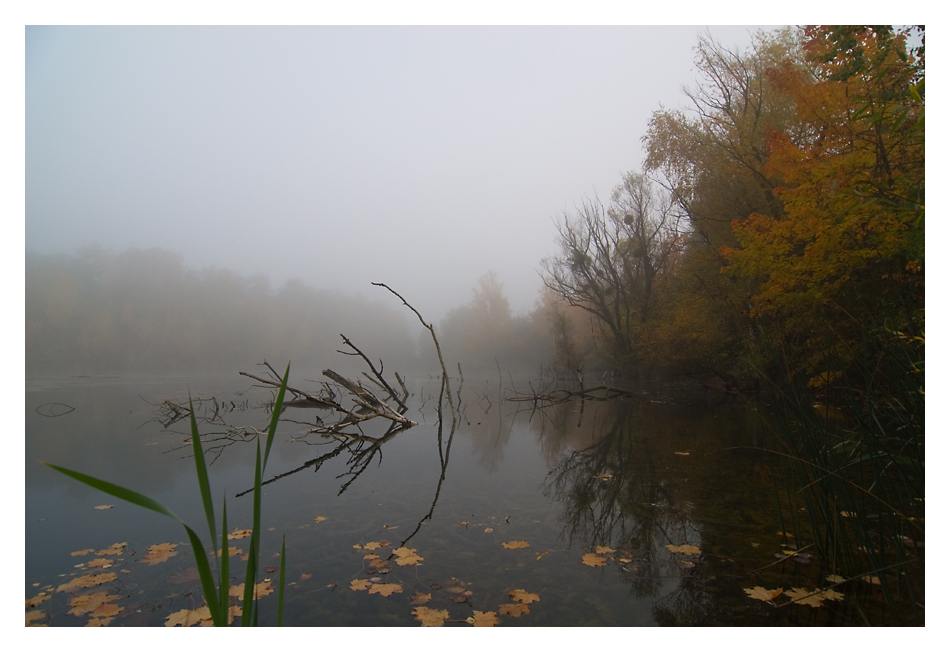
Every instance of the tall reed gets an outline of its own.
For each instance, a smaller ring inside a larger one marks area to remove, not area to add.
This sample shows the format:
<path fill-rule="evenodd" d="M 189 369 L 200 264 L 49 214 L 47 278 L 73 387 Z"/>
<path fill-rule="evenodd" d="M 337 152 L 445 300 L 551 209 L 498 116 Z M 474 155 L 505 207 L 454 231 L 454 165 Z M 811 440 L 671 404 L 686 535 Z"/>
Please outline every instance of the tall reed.
<path fill-rule="evenodd" d="M 924 337 L 868 326 L 859 350 L 841 350 L 842 342 L 829 337 L 824 363 L 813 370 L 835 379 L 819 389 L 808 384 L 806 374 L 796 373 L 787 361 L 782 366 L 784 373 L 768 379 L 769 393 L 774 411 L 775 455 L 782 460 L 785 494 L 780 507 L 797 536 L 808 527 L 818 555 L 829 572 L 854 580 L 878 582 L 890 609 L 902 619 L 910 612 L 921 619 L 924 599 Z M 761 341 L 770 347 L 771 360 L 789 361 L 790 357 L 775 332 L 762 333 Z M 833 360 L 839 365 L 834 374 L 827 373 Z"/>
<path fill-rule="evenodd" d="M 229 560 L 226 498 L 223 502 L 221 530 L 220 553 L 216 532 L 216 523 L 209 479 L 191 399 L 189 398 L 190 421 L 194 458 L 201 497 L 212 544 L 212 551 L 217 557 L 218 581 L 216 586 L 208 556 L 198 535 L 173 512 L 158 502 L 139 493 L 76 471 L 45 462 L 43 464 L 80 482 L 120 499 L 167 516 L 182 524 L 193 547 L 203 593 L 215 626 L 227 626 L 229 618 Z M 261 483 L 282 408 L 290 367 L 288 362 L 274 405 L 262 459 L 259 438 L 257 442 L 253 500 L 253 524 L 244 587 L 241 626 L 256 626 L 258 622 L 258 611 L 254 593 L 257 576 L 260 544 L 261 498 Z M 282 539 L 279 582 L 277 626 L 282 626 L 285 570 L 285 547 Z"/>

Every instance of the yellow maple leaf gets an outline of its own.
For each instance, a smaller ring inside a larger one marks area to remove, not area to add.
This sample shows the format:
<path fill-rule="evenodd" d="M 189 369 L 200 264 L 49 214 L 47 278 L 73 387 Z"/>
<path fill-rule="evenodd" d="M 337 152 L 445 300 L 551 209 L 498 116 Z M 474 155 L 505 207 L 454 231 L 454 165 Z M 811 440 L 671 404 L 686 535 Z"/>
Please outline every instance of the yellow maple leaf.
<path fill-rule="evenodd" d="M 527 605 L 518 603 L 519 604 L 504 604 L 499 607 L 499 613 L 512 616 L 517 618 L 524 614 L 530 613 L 530 609 Z"/>
<path fill-rule="evenodd" d="M 600 557 L 593 553 L 588 553 L 583 555 L 582 559 L 582 563 L 589 566 L 594 567 L 603 566 L 606 564 L 606 560 L 604 557 Z"/>
<path fill-rule="evenodd" d="M 322 516 L 318 516 L 313 520 L 318 523 L 326 520 L 326 517 Z"/>
<path fill-rule="evenodd" d="M 100 591 L 71 598 L 68 602 L 71 608 L 68 613 L 72 615 L 79 616 L 93 612 L 102 606 L 110 603 L 120 598 L 120 596 L 115 594 L 110 594 L 106 591 Z M 102 614 L 105 615 L 115 615 L 113 614 Z"/>
<path fill-rule="evenodd" d="M 422 561 L 422 557 L 421 557 L 413 552 L 413 553 L 396 558 L 396 563 L 402 566 L 414 566 Z"/>
<path fill-rule="evenodd" d="M 254 585 L 254 598 L 255 600 L 270 594 L 274 592 L 269 579 L 265 578 L 262 582 Z M 238 585 L 232 585 L 229 589 L 229 595 L 243 601 L 245 582 Z"/>
<path fill-rule="evenodd" d="M 232 533 L 228 534 L 228 540 L 242 539 L 247 537 L 252 534 L 252 530 L 248 529 L 239 530 L 235 529 Z"/>
<path fill-rule="evenodd" d="M 607 554 L 615 552 L 615 550 L 606 546 L 596 546 L 596 553 L 599 554 Z"/>
<path fill-rule="evenodd" d="M 529 604 L 535 601 L 540 601 L 540 596 L 537 594 L 529 593 L 523 590 L 519 589 L 517 590 L 509 591 L 509 599 L 515 602 L 519 602 L 523 604 Z"/>
<path fill-rule="evenodd" d="M 184 609 L 169 615 L 164 624 L 165 627 L 173 627 L 177 626 L 188 627 L 197 624 L 203 620 L 210 620 L 211 616 L 210 609 L 206 605 L 195 610 Z"/>
<path fill-rule="evenodd" d="M 232 557 L 243 553 L 244 551 L 238 547 L 230 546 L 228 548 L 228 553 L 229 557 Z"/>
<path fill-rule="evenodd" d="M 424 606 L 417 606 L 411 613 L 421 622 L 423 627 L 441 627 L 446 619 L 449 617 L 448 611 L 432 609 Z"/>
<path fill-rule="evenodd" d="M 371 584 L 369 580 L 361 579 L 356 580 L 352 580 L 350 587 L 352 591 L 364 590 L 368 589 Z"/>
<path fill-rule="evenodd" d="M 881 583 L 879 577 L 875 576 L 866 575 L 861 578 L 864 581 L 873 585 L 880 585 Z"/>
<path fill-rule="evenodd" d="M 84 627 L 103 627 L 108 625 L 115 618 L 111 617 L 95 617 L 89 619 Z"/>
<path fill-rule="evenodd" d="M 796 603 L 810 606 L 814 608 L 820 607 L 825 599 L 821 592 L 817 592 L 802 588 L 792 588 L 785 592 L 786 596 Z"/>
<path fill-rule="evenodd" d="M 395 593 L 402 593 L 403 589 L 401 585 L 392 583 L 379 583 L 373 584 L 369 587 L 369 594 L 380 594 L 387 597 Z"/>
<path fill-rule="evenodd" d="M 764 601 L 772 601 L 776 597 L 783 593 L 783 588 L 778 588 L 769 590 L 759 586 L 754 586 L 756 587 L 743 589 L 751 598 Z"/>
<path fill-rule="evenodd" d="M 503 542 L 502 546 L 507 549 L 513 549 L 526 548 L 530 546 L 529 542 L 523 541 L 512 541 L 510 542 Z"/>
<path fill-rule="evenodd" d="M 496 612 L 492 611 L 486 612 L 474 611 L 474 615 L 466 620 L 476 627 L 493 627 L 501 622 L 496 616 Z"/>
<path fill-rule="evenodd" d="M 678 546 L 670 544 L 666 546 L 671 552 L 689 555 L 697 555 L 701 553 L 700 548 L 692 545 L 686 544 Z"/>
<path fill-rule="evenodd" d="M 491 527 L 486 527 L 484 531 L 485 533 L 489 533 L 493 532 L 493 528 Z M 492 612 L 491 612 L 489 613 L 494 613 Z"/>
<path fill-rule="evenodd" d="M 380 543 L 378 542 L 374 542 L 370 541 L 363 545 L 363 549 L 364 548 L 368 550 L 374 550 L 381 547 Z"/>
<path fill-rule="evenodd" d="M 70 552 L 71 556 L 82 556 L 90 554 L 96 551 L 93 549 L 84 549 L 86 550 L 81 550 L 73 552 Z"/>
<path fill-rule="evenodd" d="M 91 568 L 100 567 L 104 569 L 112 566 L 113 562 L 107 559 L 103 558 L 99 558 L 91 560 L 86 565 Z"/>
<path fill-rule="evenodd" d="M 113 505 L 102 505 L 94 507 L 97 510 L 104 510 L 111 509 L 115 506 Z"/>
<path fill-rule="evenodd" d="M 825 579 L 829 582 L 834 584 L 838 584 L 847 581 L 847 579 L 839 575 L 834 574 L 828 575 Z"/>
<path fill-rule="evenodd" d="M 68 591 L 80 588 L 87 588 L 116 580 L 116 573 L 111 572 L 95 575 L 89 575 L 77 577 L 65 584 L 61 585 L 57 588 L 57 592 Z"/>
<path fill-rule="evenodd" d="M 172 556 L 177 556 L 178 553 L 174 551 L 178 544 L 165 543 L 149 546 L 147 555 L 139 562 L 150 565 L 154 565 L 166 561 Z"/>
<path fill-rule="evenodd" d="M 110 547 L 96 552 L 97 555 L 118 555 L 122 554 L 123 548 L 127 546 L 127 542 L 120 543 L 115 543 Z"/>
<path fill-rule="evenodd" d="M 42 592 L 32 598 L 26 599 L 25 603 L 26 608 L 36 607 L 43 602 L 49 599 L 52 596 L 44 592 Z"/>

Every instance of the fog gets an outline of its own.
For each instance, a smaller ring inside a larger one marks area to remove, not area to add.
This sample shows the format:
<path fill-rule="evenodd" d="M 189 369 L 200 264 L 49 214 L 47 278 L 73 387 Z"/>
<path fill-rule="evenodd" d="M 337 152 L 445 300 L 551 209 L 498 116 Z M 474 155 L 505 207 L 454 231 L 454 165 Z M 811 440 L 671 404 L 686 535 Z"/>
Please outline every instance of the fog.
<path fill-rule="evenodd" d="M 133 248 L 179 253 L 185 270 L 227 269 L 245 279 L 263 275 L 275 291 L 287 280 L 399 308 L 398 302 L 370 282 L 387 282 L 433 322 L 470 301 L 480 278 L 493 270 L 515 315 L 527 315 L 538 301 L 540 260 L 554 251 L 554 219 L 589 196 L 608 196 L 624 172 L 641 167 L 641 139 L 654 109 L 685 105 L 682 87 L 693 82 L 692 51 L 702 27 L 26 27 L 26 250 L 39 255 L 75 255 L 83 245 L 98 244 L 116 256 Z M 755 28 L 714 26 L 708 31 L 727 46 L 746 47 Z"/>

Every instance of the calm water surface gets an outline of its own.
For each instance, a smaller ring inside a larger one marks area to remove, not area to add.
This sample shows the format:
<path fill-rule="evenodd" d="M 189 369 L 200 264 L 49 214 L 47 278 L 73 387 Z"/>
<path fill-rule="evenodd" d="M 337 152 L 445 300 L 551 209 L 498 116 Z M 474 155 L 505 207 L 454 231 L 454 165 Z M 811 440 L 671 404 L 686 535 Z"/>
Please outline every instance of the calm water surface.
<path fill-rule="evenodd" d="M 817 608 L 795 604 L 780 608 L 748 598 L 742 589 L 756 586 L 822 588 L 826 569 L 776 558 L 783 544 L 766 458 L 752 448 L 762 445 L 762 424 L 755 403 L 715 396 L 689 400 L 645 395 L 607 403 L 571 402 L 532 412 L 530 403 L 515 402 L 510 380 L 466 380 L 461 392 L 461 418 L 453 433 L 448 410 L 440 430 L 435 409 L 438 384 L 428 379 L 410 379 L 409 417 L 420 424 L 387 440 L 368 464 L 335 441 L 308 433 L 320 411 L 288 408 L 283 415 L 265 477 L 287 473 L 323 456 L 328 459 L 266 485 L 263 503 L 262 566 L 273 566 L 285 534 L 288 560 L 285 624 L 313 626 L 417 626 L 409 598 L 418 592 L 432 595 L 426 606 L 449 611 L 448 625 L 462 625 L 476 611 L 499 611 L 517 588 L 540 596 L 521 617 L 498 615 L 502 626 L 797 625 L 851 624 L 850 603 L 863 595 Z M 109 626 L 158 626 L 177 610 L 201 606 L 201 594 L 185 532 L 175 521 L 108 497 L 38 464 L 40 459 L 87 473 L 143 493 L 165 504 L 208 540 L 184 421 L 162 424 L 161 402 L 186 403 L 188 394 L 204 400 L 198 408 L 219 520 L 222 499 L 227 497 L 229 529 L 250 527 L 250 496 L 235 497 L 252 485 L 255 444 L 249 428 L 266 429 L 271 392 L 236 377 L 198 380 L 125 378 L 29 379 L 26 394 L 26 598 L 44 591 L 53 596 L 38 606 L 51 626 L 84 626 L 90 617 L 69 614 L 71 593 L 55 589 L 77 576 L 106 572 L 82 565 L 101 555 L 72 556 L 73 552 L 127 543 L 122 556 L 110 557 L 117 580 L 83 592 L 106 590 L 120 595 L 122 610 Z M 398 546 L 413 548 L 424 561 L 378 574 L 364 557 L 375 542 L 389 544 L 373 551 L 385 559 Z M 387 597 L 349 588 L 355 579 L 398 583 L 403 591 Z M 154 565 L 141 563 L 150 544 L 177 543 L 177 555 Z M 277 593 L 260 599 L 262 624 L 274 624 Z M 243 582 L 243 564 L 233 557 L 232 582 Z M 689 555 L 669 550 L 668 546 L 694 545 L 701 553 Z M 316 390 L 318 384 L 291 377 L 291 384 Z M 369 424 L 364 433 L 379 436 L 384 427 Z M 501 544 L 523 540 L 529 547 L 508 549 Z M 582 562 L 591 552 L 601 559 L 592 567 Z M 246 552 L 248 538 L 230 542 Z M 863 606 L 873 620 L 879 611 Z"/>

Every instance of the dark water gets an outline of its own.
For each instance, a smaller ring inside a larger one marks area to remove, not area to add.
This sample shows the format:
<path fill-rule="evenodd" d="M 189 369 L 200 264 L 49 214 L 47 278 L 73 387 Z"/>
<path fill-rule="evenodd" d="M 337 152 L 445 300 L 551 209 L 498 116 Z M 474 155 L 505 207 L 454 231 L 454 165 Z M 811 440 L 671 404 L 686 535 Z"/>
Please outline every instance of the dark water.
<path fill-rule="evenodd" d="M 800 625 L 860 624 L 856 609 L 873 625 L 887 619 L 873 586 L 839 587 L 846 598 L 817 607 L 757 601 L 745 595 L 745 587 L 824 589 L 830 569 L 776 558 L 792 540 L 782 536 L 767 458 L 754 448 L 762 445 L 763 427 L 755 403 L 712 395 L 690 400 L 645 395 L 611 402 L 571 402 L 532 412 L 530 403 L 505 401 L 514 394 L 510 380 L 466 380 L 460 395 L 461 417 L 453 433 L 447 409 L 440 429 L 436 411 L 438 385 L 429 380 L 410 381 L 409 417 L 420 424 L 389 439 L 359 474 L 360 464 L 334 440 L 310 433 L 317 410 L 286 410 L 264 477 L 285 473 L 323 455 L 329 456 L 316 473 L 311 467 L 267 485 L 263 500 L 262 566 L 274 566 L 285 534 L 288 560 L 285 624 L 307 626 L 417 626 L 409 599 L 416 592 L 431 594 L 428 608 L 448 610 L 448 625 L 462 625 L 476 611 L 499 611 L 517 588 L 540 596 L 522 616 L 498 615 L 502 626 Z M 68 599 L 103 589 L 121 596 L 112 626 L 160 626 L 171 613 L 202 605 L 193 559 L 184 531 L 176 522 L 94 491 L 37 463 L 40 459 L 87 473 L 148 495 L 169 507 L 208 540 L 184 420 L 165 427 L 159 420 L 162 400 L 185 403 L 188 395 L 218 401 L 200 403 L 201 424 L 218 518 L 226 495 L 229 529 L 251 527 L 250 496 L 235 497 L 252 485 L 255 444 L 245 428 L 267 429 L 270 393 L 239 377 L 222 379 L 30 379 L 26 391 L 26 599 L 44 591 L 52 597 L 36 607 L 47 615 L 38 621 L 57 626 L 85 626 L 90 616 L 69 614 Z M 110 557 L 117 580 L 75 592 L 55 590 L 75 577 L 107 572 L 82 565 L 102 555 L 71 556 L 72 552 L 124 543 L 123 555 Z M 365 543 L 389 542 L 375 552 L 385 559 L 400 545 L 414 549 L 424 560 L 416 565 L 394 565 L 388 575 L 368 574 Z M 380 578 L 403 589 L 389 597 L 350 589 L 352 580 Z M 177 555 L 154 565 L 142 563 L 149 545 L 177 542 Z M 275 623 L 276 593 L 260 599 L 262 624 Z M 599 546 L 611 548 L 595 568 L 581 562 Z M 232 557 L 232 583 L 243 582 L 243 563 Z M 693 545 L 702 552 L 690 555 L 669 551 L 668 547 Z M 527 541 L 527 548 L 506 549 L 502 542 Z M 363 431 L 377 437 L 384 428 L 370 423 Z M 249 539 L 230 542 L 246 551 Z M 291 385 L 317 387 L 292 377 Z"/>

